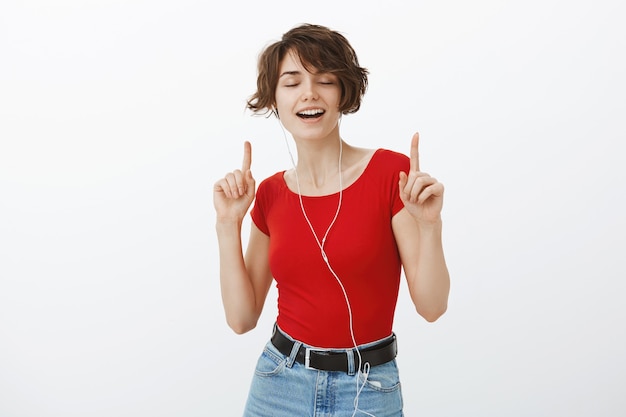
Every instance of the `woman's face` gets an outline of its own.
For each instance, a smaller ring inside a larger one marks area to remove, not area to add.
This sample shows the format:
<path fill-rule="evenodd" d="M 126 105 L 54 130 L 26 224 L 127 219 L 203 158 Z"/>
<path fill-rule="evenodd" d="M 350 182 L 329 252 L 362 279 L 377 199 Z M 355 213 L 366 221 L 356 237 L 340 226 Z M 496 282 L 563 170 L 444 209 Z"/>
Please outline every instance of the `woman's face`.
<path fill-rule="evenodd" d="M 290 52 L 285 57 L 281 63 L 279 71 L 279 77 L 275 93 L 276 105 L 280 119 L 287 130 L 293 135 L 294 139 L 310 140 L 323 139 L 333 135 L 338 136 L 338 121 L 341 115 L 338 109 L 341 97 L 341 89 L 338 78 L 334 75 L 329 73 L 311 73 L 305 69 L 297 55 Z"/>

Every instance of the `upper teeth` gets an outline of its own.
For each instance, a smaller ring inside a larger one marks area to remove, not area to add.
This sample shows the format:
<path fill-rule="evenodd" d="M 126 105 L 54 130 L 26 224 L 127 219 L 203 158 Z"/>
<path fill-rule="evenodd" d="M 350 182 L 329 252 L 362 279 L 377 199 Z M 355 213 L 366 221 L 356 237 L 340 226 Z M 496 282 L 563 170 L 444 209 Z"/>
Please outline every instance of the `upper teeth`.
<path fill-rule="evenodd" d="M 306 110 L 299 112 L 299 114 L 306 115 L 310 115 L 310 116 L 318 114 L 323 113 L 323 110 L 321 109 L 309 109 L 311 110 Z"/>

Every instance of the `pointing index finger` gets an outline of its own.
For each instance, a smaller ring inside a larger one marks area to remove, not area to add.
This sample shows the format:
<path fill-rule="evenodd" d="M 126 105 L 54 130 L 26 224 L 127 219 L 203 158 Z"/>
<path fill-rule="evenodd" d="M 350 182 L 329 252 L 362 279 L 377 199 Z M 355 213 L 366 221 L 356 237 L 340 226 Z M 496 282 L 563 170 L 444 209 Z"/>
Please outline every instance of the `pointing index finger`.
<path fill-rule="evenodd" d="M 419 164 L 419 133 L 416 132 L 412 138 L 410 154 L 410 169 L 413 171 L 420 171 Z"/>
<path fill-rule="evenodd" d="M 244 154 L 242 166 L 242 172 L 244 173 L 248 171 L 250 169 L 251 165 L 251 145 L 249 141 L 245 141 L 244 144 Z"/>

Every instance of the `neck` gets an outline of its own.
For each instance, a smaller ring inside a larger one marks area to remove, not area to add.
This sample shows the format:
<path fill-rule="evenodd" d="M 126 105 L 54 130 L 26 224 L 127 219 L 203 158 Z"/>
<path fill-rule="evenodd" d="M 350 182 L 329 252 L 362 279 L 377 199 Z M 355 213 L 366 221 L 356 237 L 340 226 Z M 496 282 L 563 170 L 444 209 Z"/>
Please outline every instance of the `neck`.
<path fill-rule="evenodd" d="M 288 176 L 292 178 L 294 187 L 297 180 L 297 185 L 306 195 L 317 195 L 328 194 L 338 191 L 337 187 L 340 180 L 339 175 L 342 171 L 341 160 L 345 151 L 350 148 L 340 137 L 338 124 L 326 137 L 310 137 L 292 136 L 296 146 L 298 159 L 296 164 L 289 146 L 285 129 L 282 125 L 283 134 L 294 168 L 288 172 Z"/>
<path fill-rule="evenodd" d="M 344 147 L 346 146 L 339 137 L 332 143 L 326 143 L 326 145 L 306 143 L 297 143 L 298 162 L 295 168 L 300 181 L 308 187 L 312 187 L 319 190 L 329 186 L 336 187 L 336 183 L 340 180 L 342 157 Z"/>

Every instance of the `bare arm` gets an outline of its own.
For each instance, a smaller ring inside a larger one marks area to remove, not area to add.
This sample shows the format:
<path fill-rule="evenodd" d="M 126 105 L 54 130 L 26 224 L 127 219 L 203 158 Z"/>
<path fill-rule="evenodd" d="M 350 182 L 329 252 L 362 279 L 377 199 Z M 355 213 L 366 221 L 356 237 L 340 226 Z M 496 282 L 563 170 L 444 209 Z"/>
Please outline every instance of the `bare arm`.
<path fill-rule="evenodd" d="M 214 203 L 216 211 L 216 229 L 218 241 L 220 265 L 220 282 L 223 304 L 228 325 L 238 334 L 244 333 L 254 328 L 259 318 L 272 280 L 268 263 L 269 237 L 262 233 L 256 226 L 252 226 L 245 260 L 243 254 L 241 234 L 242 222 L 255 196 L 255 182 L 250 171 L 251 159 L 251 145 L 247 141 L 244 146 L 244 161 L 241 169 L 229 173 L 214 185 Z"/>
<path fill-rule="evenodd" d="M 404 208 L 393 219 L 392 224 L 405 273 L 411 298 L 418 313 L 428 321 L 433 322 L 446 312 L 450 285 L 449 273 L 446 265 L 442 243 L 442 225 L 441 221 L 428 226 L 420 226 Z"/>
<path fill-rule="evenodd" d="M 269 237 L 264 234 L 253 224 L 251 230 L 245 260 L 242 253 L 241 234 L 241 223 L 217 223 L 216 228 L 218 237 L 220 258 L 220 281 L 222 300 L 228 325 L 238 334 L 244 333 L 254 328 L 259 318 L 272 281 L 268 263 Z"/>
<path fill-rule="evenodd" d="M 411 143 L 410 169 L 409 173 L 400 173 L 399 187 L 401 197 L 405 206 L 391 221 L 412 300 L 418 313 L 428 321 L 434 321 L 446 312 L 450 286 L 449 274 L 445 260 L 442 242 L 442 224 L 441 215 L 444 187 L 434 178 L 425 173 L 419 171 L 419 155 L 418 151 L 419 135 L 415 134 Z"/>

